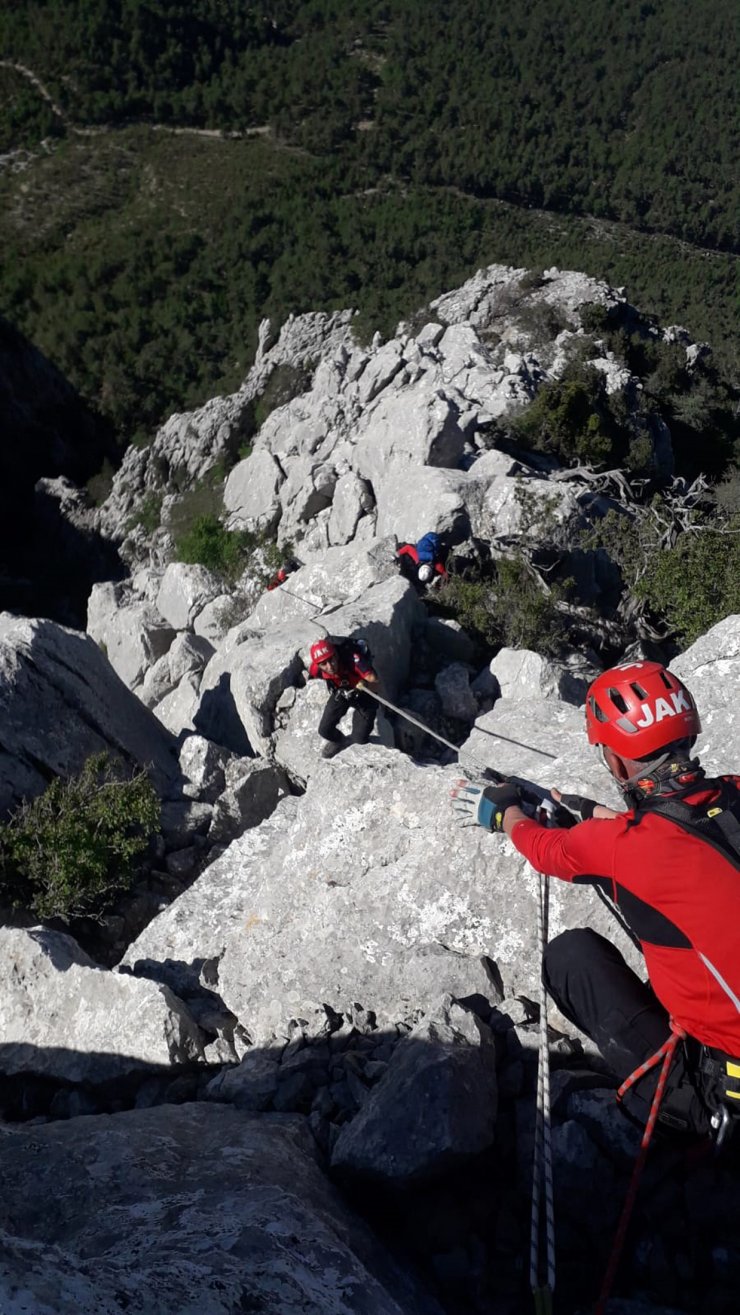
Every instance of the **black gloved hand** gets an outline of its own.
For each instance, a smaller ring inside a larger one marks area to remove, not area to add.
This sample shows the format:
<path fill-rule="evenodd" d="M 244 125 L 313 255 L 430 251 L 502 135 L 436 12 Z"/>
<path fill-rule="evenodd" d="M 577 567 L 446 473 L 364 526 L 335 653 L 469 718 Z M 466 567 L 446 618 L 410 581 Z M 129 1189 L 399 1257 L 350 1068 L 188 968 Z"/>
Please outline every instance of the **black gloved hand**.
<path fill-rule="evenodd" d="M 597 802 L 589 798 L 575 794 L 567 794 L 561 793 L 559 803 L 570 812 L 576 815 L 581 821 L 590 820 L 593 816 L 595 807 L 598 806 Z"/>

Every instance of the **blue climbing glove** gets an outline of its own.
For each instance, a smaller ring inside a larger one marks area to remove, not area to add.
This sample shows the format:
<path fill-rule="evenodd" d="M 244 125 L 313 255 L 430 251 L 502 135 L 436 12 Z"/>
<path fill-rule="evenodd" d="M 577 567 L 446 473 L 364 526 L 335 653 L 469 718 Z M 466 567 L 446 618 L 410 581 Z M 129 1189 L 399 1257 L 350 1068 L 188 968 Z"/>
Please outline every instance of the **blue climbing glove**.
<path fill-rule="evenodd" d="M 512 806 L 521 806 L 521 795 L 518 787 L 510 783 L 483 786 L 462 780 L 450 791 L 457 822 L 461 825 L 477 824 L 491 831 L 499 832 L 503 831 L 503 820 L 506 809 Z"/>

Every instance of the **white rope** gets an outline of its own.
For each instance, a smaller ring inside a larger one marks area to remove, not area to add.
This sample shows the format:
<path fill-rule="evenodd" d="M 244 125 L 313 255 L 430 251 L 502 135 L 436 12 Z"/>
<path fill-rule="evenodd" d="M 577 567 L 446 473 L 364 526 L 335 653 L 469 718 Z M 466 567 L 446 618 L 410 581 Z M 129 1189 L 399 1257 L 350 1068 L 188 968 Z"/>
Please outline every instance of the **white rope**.
<path fill-rule="evenodd" d="M 535 1296 L 536 1311 L 549 1312 L 555 1282 L 555 1245 L 550 1108 L 550 1078 L 547 1018 L 547 994 L 541 969 L 539 993 L 540 1014 L 539 1050 L 533 1168 L 530 1254 L 530 1287 Z M 538 925 L 539 961 L 542 968 L 548 933 L 548 877 L 537 873 L 538 879 Z M 546 1238 L 546 1283 L 540 1283 L 540 1230 L 542 1214 L 542 1193 L 543 1185 Z"/>
<path fill-rule="evenodd" d="M 376 701 L 414 725 L 439 742 L 459 755 L 465 754 L 470 756 L 470 751 L 461 746 L 456 745 L 429 727 L 425 723 L 379 694 L 369 684 L 362 684 L 363 692 L 370 694 Z M 553 758 L 557 756 L 548 752 L 493 731 L 484 732 L 492 737 L 539 754 L 544 757 Z M 481 770 L 486 770 L 485 766 L 478 761 L 474 760 Z"/>

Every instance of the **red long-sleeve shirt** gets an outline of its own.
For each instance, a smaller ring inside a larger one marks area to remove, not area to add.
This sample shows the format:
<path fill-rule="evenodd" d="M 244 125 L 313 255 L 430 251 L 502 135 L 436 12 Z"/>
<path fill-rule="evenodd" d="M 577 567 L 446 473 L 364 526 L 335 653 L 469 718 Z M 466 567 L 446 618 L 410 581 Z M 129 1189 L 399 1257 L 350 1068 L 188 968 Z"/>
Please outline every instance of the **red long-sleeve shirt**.
<path fill-rule="evenodd" d="M 596 880 L 618 905 L 641 944 L 652 988 L 671 1016 L 691 1037 L 740 1058 L 740 871 L 711 844 L 647 808 L 636 825 L 630 825 L 632 810 L 613 820 L 589 820 L 569 829 L 548 830 L 528 819 L 516 823 L 510 836 L 516 847 L 540 872 L 578 883 Z M 685 802 L 710 807 L 719 792 L 707 790 L 691 795 Z M 740 777 L 727 778 L 740 792 Z"/>

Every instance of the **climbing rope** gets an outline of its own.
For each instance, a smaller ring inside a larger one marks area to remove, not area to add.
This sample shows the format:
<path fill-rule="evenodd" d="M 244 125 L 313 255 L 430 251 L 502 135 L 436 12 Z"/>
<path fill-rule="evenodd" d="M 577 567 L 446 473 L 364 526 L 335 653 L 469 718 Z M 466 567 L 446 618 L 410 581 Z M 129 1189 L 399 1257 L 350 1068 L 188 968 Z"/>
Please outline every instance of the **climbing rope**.
<path fill-rule="evenodd" d="M 685 1035 L 682 1029 L 671 1020 L 671 1034 L 659 1050 L 635 1070 L 622 1084 L 617 1092 L 617 1100 L 621 1102 L 625 1094 L 646 1074 L 662 1061 L 662 1067 L 634 1166 L 629 1186 L 615 1236 L 606 1271 L 594 1315 L 604 1315 L 618 1267 L 640 1180 L 655 1126 L 677 1044 Z"/>
<path fill-rule="evenodd" d="M 361 687 L 363 692 L 370 694 L 376 701 L 414 725 L 439 742 L 459 755 L 470 752 L 448 740 L 404 709 L 399 707 L 380 695 L 369 685 L 363 683 Z M 496 732 L 488 731 L 487 734 L 495 738 L 536 753 L 544 757 L 555 759 L 556 755 L 535 747 Z M 482 770 L 486 770 L 482 764 L 478 763 Z"/>
<path fill-rule="evenodd" d="M 536 1315 L 551 1315 L 553 1294 L 555 1283 L 555 1248 L 550 1104 L 550 1078 L 547 1015 L 547 995 L 543 974 L 541 970 L 539 992 L 540 1020 L 536 1112 L 533 1165 L 530 1249 L 530 1284 L 534 1299 Z M 538 927 L 539 961 L 542 966 L 548 935 L 548 877 L 536 873 L 539 879 L 538 894 Z M 540 1281 L 541 1226 L 543 1205 L 543 1186 L 546 1241 L 545 1262 L 546 1276 L 544 1283 Z"/>

